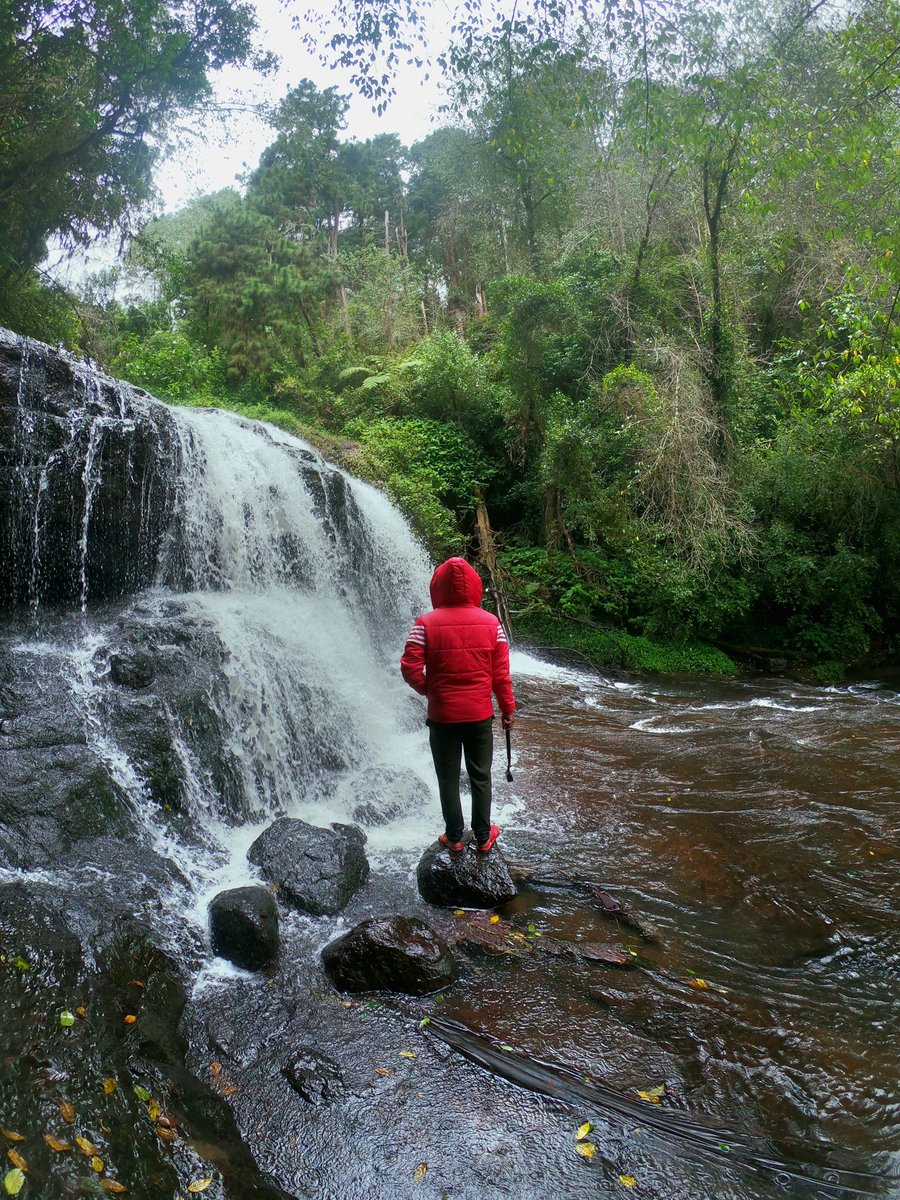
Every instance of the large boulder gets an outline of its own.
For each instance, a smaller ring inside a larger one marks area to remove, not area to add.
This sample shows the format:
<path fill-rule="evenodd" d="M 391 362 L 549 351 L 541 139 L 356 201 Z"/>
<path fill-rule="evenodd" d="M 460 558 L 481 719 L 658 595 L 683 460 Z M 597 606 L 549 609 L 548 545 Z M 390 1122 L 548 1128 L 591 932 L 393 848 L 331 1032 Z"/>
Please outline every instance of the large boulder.
<path fill-rule="evenodd" d="M 467 843 L 463 851 L 453 854 L 436 841 L 423 854 L 417 870 L 417 880 L 420 893 L 427 902 L 440 907 L 494 908 L 517 895 L 517 888 L 502 854 L 497 847 L 487 854 L 480 854 L 472 843 Z"/>
<path fill-rule="evenodd" d="M 452 984 L 457 978 L 456 963 L 447 945 L 426 923 L 418 919 L 398 915 L 364 921 L 325 947 L 321 955 L 326 972 L 340 990 L 354 993 L 382 990 L 418 995 L 430 994 Z"/>
<path fill-rule="evenodd" d="M 280 942 L 277 911 L 273 896 L 265 887 L 247 886 L 228 890 L 217 895 L 209 906 L 211 945 L 214 953 L 247 970 L 257 971 L 273 963 L 278 957 Z"/>
<path fill-rule="evenodd" d="M 316 827 L 298 819 L 285 817 L 275 821 L 251 845 L 247 857 L 275 887 L 278 894 L 285 902 L 303 911 L 316 915 L 332 915 L 340 912 L 368 878 L 369 866 L 364 850 L 365 836 L 357 827 L 333 823 L 330 829 Z"/>

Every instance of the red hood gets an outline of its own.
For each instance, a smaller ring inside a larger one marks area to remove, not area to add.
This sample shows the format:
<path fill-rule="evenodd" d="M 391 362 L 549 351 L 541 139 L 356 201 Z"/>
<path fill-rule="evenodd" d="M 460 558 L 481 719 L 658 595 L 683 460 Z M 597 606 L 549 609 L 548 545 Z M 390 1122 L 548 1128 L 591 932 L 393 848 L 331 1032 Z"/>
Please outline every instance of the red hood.
<path fill-rule="evenodd" d="M 436 569 L 432 577 L 430 588 L 431 601 L 434 608 L 448 606 L 471 605 L 479 606 L 481 604 L 483 588 L 481 579 L 475 570 L 460 556 L 449 559 Z"/>

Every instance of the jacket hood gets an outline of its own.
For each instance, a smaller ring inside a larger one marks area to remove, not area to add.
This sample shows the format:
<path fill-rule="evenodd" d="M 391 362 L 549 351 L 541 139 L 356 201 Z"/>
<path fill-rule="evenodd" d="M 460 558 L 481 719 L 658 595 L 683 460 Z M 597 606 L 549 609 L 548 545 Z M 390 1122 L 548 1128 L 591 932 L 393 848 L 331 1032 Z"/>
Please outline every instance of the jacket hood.
<path fill-rule="evenodd" d="M 447 560 L 435 570 L 430 583 L 430 592 L 433 608 L 448 606 L 471 605 L 480 606 L 483 590 L 482 582 L 475 569 L 461 557 L 454 557 Z"/>

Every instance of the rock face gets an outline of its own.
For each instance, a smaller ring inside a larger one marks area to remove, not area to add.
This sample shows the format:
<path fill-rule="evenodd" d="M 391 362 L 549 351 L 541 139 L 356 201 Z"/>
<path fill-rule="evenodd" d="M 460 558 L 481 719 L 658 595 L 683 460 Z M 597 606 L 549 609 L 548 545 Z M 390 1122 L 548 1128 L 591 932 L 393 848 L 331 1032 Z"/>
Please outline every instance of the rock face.
<path fill-rule="evenodd" d="M 327 973 L 340 990 L 354 993 L 378 990 L 393 991 L 416 995 L 430 994 L 452 984 L 457 976 L 456 963 L 448 947 L 427 924 L 416 918 L 393 916 L 365 921 L 325 947 L 321 956 Z"/>
<path fill-rule="evenodd" d="M 468 842 L 463 852 L 453 854 L 435 841 L 423 854 L 417 870 L 417 880 L 420 893 L 426 901 L 440 907 L 460 907 L 493 908 L 514 897 L 518 892 L 502 853 L 496 848 L 486 855 L 479 854 L 473 844 Z"/>
<path fill-rule="evenodd" d="M 334 823 L 330 829 L 315 827 L 295 818 L 280 818 L 261 834 L 248 850 L 248 858 L 274 886 L 284 901 L 303 911 L 316 915 L 335 914 L 341 911 L 368 878 L 369 866 L 364 850 L 365 837 L 357 827 Z"/>
<path fill-rule="evenodd" d="M 274 899 L 266 888 L 249 886 L 225 891 L 216 896 L 209 907 L 211 945 L 214 953 L 247 970 L 259 970 L 273 963 L 278 957 L 280 942 L 277 911 Z"/>
<path fill-rule="evenodd" d="M 175 499 L 173 464 L 179 452 L 172 419 L 165 407 L 140 390 L 107 378 L 48 346 L 0 330 L 0 608 L 31 603 L 79 604 L 121 596 L 155 583 Z"/>

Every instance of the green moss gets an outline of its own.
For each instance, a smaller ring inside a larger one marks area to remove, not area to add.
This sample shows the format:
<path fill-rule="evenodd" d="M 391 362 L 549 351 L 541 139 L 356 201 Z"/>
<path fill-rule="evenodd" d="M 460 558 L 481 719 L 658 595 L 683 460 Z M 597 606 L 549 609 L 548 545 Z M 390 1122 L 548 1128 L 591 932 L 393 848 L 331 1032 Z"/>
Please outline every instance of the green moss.
<path fill-rule="evenodd" d="M 553 648 L 572 651 L 586 658 L 593 666 L 604 669 L 629 670 L 664 674 L 687 673 L 698 674 L 733 675 L 738 670 L 732 660 L 719 649 L 700 643 L 670 644 L 654 642 L 644 637 L 631 635 L 622 631 L 600 628 L 549 616 L 524 616 L 517 619 L 513 632 L 542 648 Z"/>

